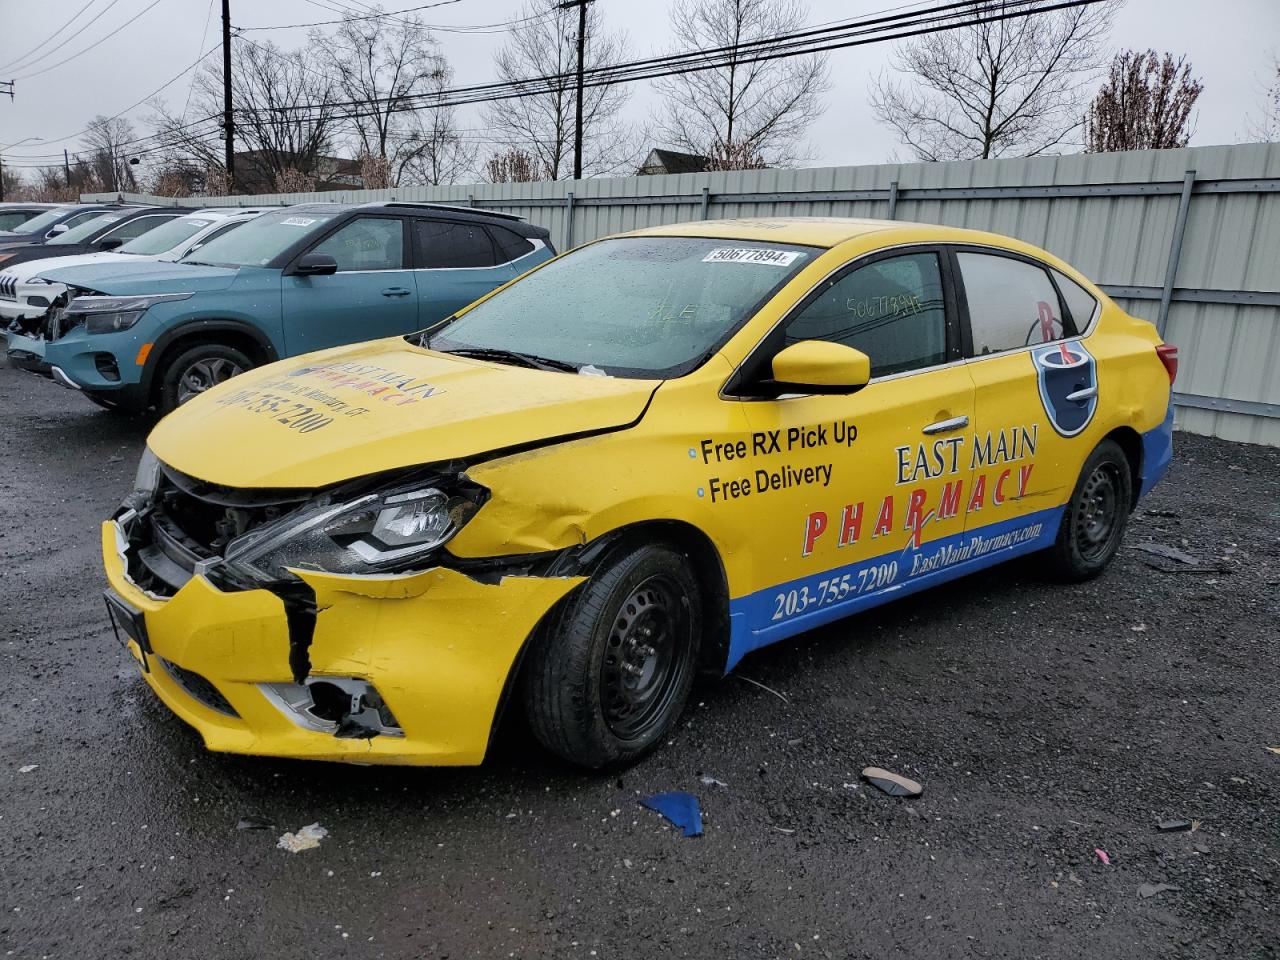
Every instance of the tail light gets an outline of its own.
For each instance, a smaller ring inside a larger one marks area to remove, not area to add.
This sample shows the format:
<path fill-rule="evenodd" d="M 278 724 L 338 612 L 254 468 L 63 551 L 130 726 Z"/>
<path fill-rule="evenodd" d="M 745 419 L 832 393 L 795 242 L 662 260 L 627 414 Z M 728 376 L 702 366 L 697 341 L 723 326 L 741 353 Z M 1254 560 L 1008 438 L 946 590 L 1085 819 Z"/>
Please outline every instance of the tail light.
<path fill-rule="evenodd" d="M 1176 379 L 1178 371 L 1178 349 L 1176 345 L 1168 344 L 1162 344 L 1156 347 L 1156 351 L 1159 358 L 1168 373 L 1170 384 L 1172 385 Z"/>

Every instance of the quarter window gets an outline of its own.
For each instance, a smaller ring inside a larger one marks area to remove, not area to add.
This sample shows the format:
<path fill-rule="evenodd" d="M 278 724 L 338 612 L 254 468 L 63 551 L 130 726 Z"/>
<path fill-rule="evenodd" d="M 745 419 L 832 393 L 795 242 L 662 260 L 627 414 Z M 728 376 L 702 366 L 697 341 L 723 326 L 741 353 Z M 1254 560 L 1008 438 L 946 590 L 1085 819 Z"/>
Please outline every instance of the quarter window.
<path fill-rule="evenodd" d="M 979 356 L 1062 339 L 1064 332 L 1058 297 L 1044 268 L 1008 257 L 959 251 L 957 258 L 967 300 L 972 340 L 972 355 Z"/>
<path fill-rule="evenodd" d="M 392 218 L 359 217 L 346 224 L 314 247 L 310 253 L 331 255 L 337 263 L 339 272 L 389 270 L 402 269 L 404 265 L 403 246 L 403 228 L 401 220 Z"/>
<path fill-rule="evenodd" d="M 534 249 L 534 244 L 528 239 L 506 228 L 493 226 L 489 228 L 500 254 L 499 258 L 500 262 L 508 262 L 523 256 Z"/>
<path fill-rule="evenodd" d="M 414 222 L 417 235 L 419 267 L 427 269 L 490 267 L 496 264 L 493 242 L 483 227 L 475 224 L 421 219 Z"/>
<path fill-rule="evenodd" d="M 824 285 L 823 291 L 786 325 L 784 346 L 804 340 L 826 340 L 853 347 L 869 355 L 873 377 L 933 366 L 945 362 L 947 353 L 945 309 L 938 256 L 931 252 L 892 257 L 862 266 Z"/>
<path fill-rule="evenodd" d="M 1076 333 L 1086 330 L 1098 305 L 1097 299 L 1082 286 L 1062 273 L 1054 270 L 1054 277 L 1069 314 Z"/>

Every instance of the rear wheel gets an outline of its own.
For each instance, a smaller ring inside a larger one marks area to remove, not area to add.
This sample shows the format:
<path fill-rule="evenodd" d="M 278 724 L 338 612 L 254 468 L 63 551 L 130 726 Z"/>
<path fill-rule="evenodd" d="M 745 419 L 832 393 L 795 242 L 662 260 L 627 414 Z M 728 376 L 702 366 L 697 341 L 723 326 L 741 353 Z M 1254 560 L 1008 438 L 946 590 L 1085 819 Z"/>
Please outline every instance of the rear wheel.
<path fill-rule="evenodd" d="M 1077 582 L 1096 577 L 1104 571 L 1119 550 L 1133 499 L 1133 483 L 1129 465 L 1122 449 L 1114 441 L 1104 440 L 1095 449 L 1085 463 L 1063 517 L 1056 541 L 1047 556 L 1052 571 L 1063 580 Z"/>
<path fill-rule="evenodd" d="M 526 714 L 537 739 L 550 750 L 573 763 L 592 768 L 626 765 L 659 744 L 678 718 L 693 682 L 701 629 L 699 584 L 685 555 L 663 545 L 644 545 L 612 558 L 558 608 L 539 629 L 522 672 L 522 691 Z"/>
<path fill-rule="evenodd" d="M 161 379 L 157 402 L 161 414 L 166 414 L 201 393 L 253 367 L 253 361 L 241 350 L 221 343 L 201 343 L 186 349 L 170 360 L 160 374 Z"/>

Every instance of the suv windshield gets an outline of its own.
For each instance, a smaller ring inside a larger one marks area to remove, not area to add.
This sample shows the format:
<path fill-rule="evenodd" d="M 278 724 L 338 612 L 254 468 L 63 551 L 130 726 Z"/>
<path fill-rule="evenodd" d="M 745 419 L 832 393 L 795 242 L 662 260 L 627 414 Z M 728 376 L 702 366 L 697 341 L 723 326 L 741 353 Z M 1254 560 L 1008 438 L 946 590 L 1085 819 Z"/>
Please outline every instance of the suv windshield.
<path fill-rule="evenodd" d="M 813 248 L 777 243 L 685 237 L 632 237 L 590 244 L 537 270 L 448 324 L 414 340 L 431 349 L 459 353 L 490 351 L 524 355 L 578 367 L 592 367 L 610 375 L 663 378 L 685 374 L 728 339 L 759 305 L 814 257 Z"/>
<path fill-rule="evenodd" d="M 12 232 L 26 234 L 35 234 L 42 233 L 64 216 L 66 211 L 62 209 L 55 208 L 44 212 L 12 228 Z"/>
<path fill-rule="evenodd" d="M 175 219 L 154 228 L 118 248 L 117 253 L 136 255 L 156 255 L 169 251 L 212 223 L 214 219 L 195 216 L 188 216 Z"/>
<path fill-rule="evenodd" d="M 261 215 L 233 231 L 213 239 L 179 262 L 195 262 L 218 266 L 265 266 L 295 243 L 318 230 L 323 224 L 337 216 L 339 212 L 295 212 L 281 211 Z"/>
<path fill-rule="evenodd" d="M 92 218 L 47 241 L 49 245 L 75 244 L 83 242 L 100 230 L 121 219 L 123 214 L 119 212 L 113 212 Z"/>

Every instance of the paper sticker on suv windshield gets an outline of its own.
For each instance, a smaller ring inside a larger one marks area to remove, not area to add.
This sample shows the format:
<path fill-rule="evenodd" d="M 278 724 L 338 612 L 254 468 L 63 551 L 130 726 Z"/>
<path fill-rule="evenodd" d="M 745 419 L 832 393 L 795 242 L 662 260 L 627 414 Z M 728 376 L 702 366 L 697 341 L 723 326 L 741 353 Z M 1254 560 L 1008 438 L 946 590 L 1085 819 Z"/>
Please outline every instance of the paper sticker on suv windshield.
<path fill-rule="evenodd" d="M 309 226 L 316 222 L 315 218 L 295 217 L 289 217 L 280 222 L 285 225 L 302 226 Z"/>
<path fill-rule="evenodd" d="M 189 219 L 188 223 L 194 226 L 201 227 L 207 226 L 211 221 L 205 220 L 193 219 Z"/>
<path fill-rule="evenodd" d="M 800 256 L 800 252 L 775 249 L 759 248 L 718 248 L 711 251 L 703 258 L 703 262 L 721 262 L 759 264 L 782 266 L 789 266 Z"/>

